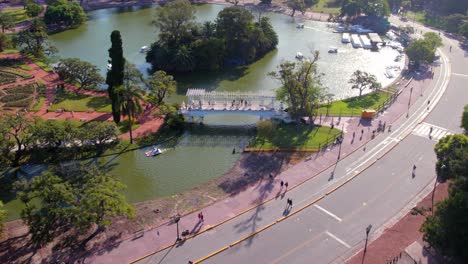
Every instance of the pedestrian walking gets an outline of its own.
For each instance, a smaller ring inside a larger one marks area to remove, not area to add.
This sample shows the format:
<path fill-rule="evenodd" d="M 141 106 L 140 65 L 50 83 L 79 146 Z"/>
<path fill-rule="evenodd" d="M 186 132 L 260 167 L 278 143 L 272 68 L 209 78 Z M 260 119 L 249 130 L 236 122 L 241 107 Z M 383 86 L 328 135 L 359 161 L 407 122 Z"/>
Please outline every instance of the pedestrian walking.
<path fill-rule="evenodd" d="M 364 132 L 364 131 L 362 128 L 361 133 L 362 136 Z"/>
<path fill-rule="evenodd" d="M 452 50 L 452 46 L 451 45 L 449 49 L 451 53 Z"/>
<path fill-rule="evenodd" d="M 201 213 L 199 213 L 198 216 L 199 221 L 201 221 Z"/>
<path fill-rule="evenodd" d="M 285 187 L 288 188 L 288 182 L 285 182 Z"/>
<path fill-rule="evenodd" d="M 431 126 L 429 131 L 429 135 L 432 133 L 433 129 L 433 127 Z"/>
<path fill-rule="evenodd" d="M 204 220 L 204 216 L 202 212 L 200 212 L 200 218 L 203 223 Z"/>
<path fill-rule="evenodd" d="M 284 183 L 282 180 L 280 183 L 281 189 L 283 187 Z"/>
<path fill-rule="evenodd" d="M 293 204 L 292 199 L 289 199 L 289 205 L 291 208 Z"/>
<path fill-rule="evenodd" d="M 352 136 L 354 140 L 355 137 L 355 132 L 353 130 L 353 135 Z"/>

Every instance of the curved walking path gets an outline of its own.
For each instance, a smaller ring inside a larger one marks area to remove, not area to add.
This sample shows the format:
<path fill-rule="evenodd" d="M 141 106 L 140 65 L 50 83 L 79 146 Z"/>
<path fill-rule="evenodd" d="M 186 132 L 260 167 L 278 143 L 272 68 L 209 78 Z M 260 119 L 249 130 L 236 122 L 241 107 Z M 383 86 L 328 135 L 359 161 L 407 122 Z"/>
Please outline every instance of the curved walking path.
<path fill-rule="evenodd" d="M 20 54 L 16 53 L 14 54 L 0 54 L 0 58 L 22 59 L 26 62 L 27 66 L 31 68 L 31 71 L 27 71 L 16 69 L 19 71 L 26 72 L 35 77 L 32 79 L 20 79 L 15 83 L 1 86 L 0 89 L 20 85 L 38 82 L 45 84 L 46 88 L 45 95 L 46 101 L 37 112 L 32 112 L 29 114 L 50 120 L 59 119 L 63 120 L 70 119 L 86 122 L 91 121 L 107 121 L 112 122 L 112 113 L 90 112 L 59 111 L 55 112 L 48 111 L 48 107 L 53 104 L 55 97 L 55 90 L 58 85 L 64 85 L 65 89 L 89 96 L 107 96 L 107 92 L 91 91 L 80 89 L 73 85 L 67 84 L 60 80 L 58 74 L 51 72 L 47 72 L 31 61 L 23 58 Z M 139 127 L 133 131 L 133 135 L 135 138 L 145 136 L 157 132 L 164 122 L 163 117 L 153 116 L 152 112 L 155 109 L 149 106 L 145 108 L 143 113 L 138 119 Z M 119 138 L 124 139 L 129 139 L 129 132 L 120 135 Z"/>
<path fill-rule="evenodd" d="M 271 180 L 267 178 L 249 186 L 228 198 L 214 203 L 203 209 L 204 221 L 200 224 L 198 218 L 198 211 L 182 216 L 179 225 L 179 230 L 188 230 L 193 235 L 197 235 L 209 230 L 245 212 L 255 208 L 264 203 L 276 199 L 280 190 L 279 181 L 288 181 L 290 190 L 303 183 L 336 163 L 338 157 L 343 158 L 355 151 L 363 148 L 372 137 L 372 131 L 377 129 L 379 121 L 386 124 L 387 127 L 408 111 L 408 103 L 413 104 L 418 98 L 415 92 L 411 92 L 408 85 L 409 79 L 398 82 L 401 93 L 393 104 L 372 122 L 361 122 L 360 118 L 354 118 L 344 117 L 340 119 L 328 117 L 322 120 L 322 125 L 331 125 L 332 120 L 336 128 L 343 128 L 345 133 L 344 140 L 341 146 L 335 145 L 321 152 L 312 155 L 301 163 L 276 176 Z M 132 232 L 121 235 L 124 239 L 115 244 L 104 247 L 80 259 L 87 263 L 109 263 L 114 261 L 125 262 L 130 262 L 140 257 L 149 255 L 174 244 L 175 225 L 170 223 L 164 223 L 155 227 L 146 227 L 147 229 L 142 237 L 136 238 Z M 415 77 L 411 82 L 414 91 L 425 91 L 430 81 L 430 73 Z M 281 192 L 285 191 L 284 187 Z"/>

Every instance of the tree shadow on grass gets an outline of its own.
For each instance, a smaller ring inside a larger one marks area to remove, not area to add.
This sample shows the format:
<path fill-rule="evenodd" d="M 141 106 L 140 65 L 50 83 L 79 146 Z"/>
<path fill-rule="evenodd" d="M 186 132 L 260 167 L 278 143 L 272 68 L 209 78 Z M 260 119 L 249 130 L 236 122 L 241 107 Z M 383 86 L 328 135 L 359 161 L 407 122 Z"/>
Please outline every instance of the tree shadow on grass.
<path fill-rule="evenodd" d="M 347 106 L 349 108 L 359 109 L 363 109 L 371 107 L 375 105 L 379 100 L 381 96 L 381 94 L 377 92 L 372 92 L 372 93 L 359 97 L 355 97 L 344 100 L 343 101 Z"/>
<path fill-rule="evenodd" d="M 91 97 L 91 98 L 86 104 L 87 107 L 97 110 L 98 109 L 104 108 L 109 105 L 110 105 L 110 100 L 108 97 L 100 96 L 93 96 L 95 97 Z"/>
<path fill-rule="evenodd" d="M 89 96 L 86 95 L 73 92 L 75 91 L 71 91 L 64 89 L 58 89 L 55 96 L 55 104 L 60 103 L 66 100 L 81 100 Z"/>

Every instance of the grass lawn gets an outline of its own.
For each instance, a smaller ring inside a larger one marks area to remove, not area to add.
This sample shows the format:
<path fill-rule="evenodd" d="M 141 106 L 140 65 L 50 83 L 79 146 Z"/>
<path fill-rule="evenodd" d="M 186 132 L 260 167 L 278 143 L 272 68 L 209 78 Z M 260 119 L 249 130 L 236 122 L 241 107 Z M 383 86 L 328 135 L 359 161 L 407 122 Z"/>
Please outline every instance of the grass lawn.
<path fill-rule="evenodd" d="M 34 106 L 33 106 L 28 110 L 31 111 L 35 112 L 39 111 L 42 106 L 45 102 L 45 97 L 41 96 L 40 95 L 39 99 Z"/>
<path fill-rule="evenodd" d="M 21 8 L 19 9 L 10 9 L 2 10 L 2 12 L 7 13 L 14 16 L 14 23 L 16 24 L 27 21 L 31 19 L 26 13 L 26 10 Z"/>
<path fill-rule="evenodd" d="M 4 51 L 0 52 L 0 54 L 10 54 L 16 53 L 20 52 L 16 49 L 5 49 Z"/>
<path fill-rule="evenodd" d="M 340 12 L 341 7 L 338 0 L 319 0 L 319 1 L 316 5 L 312 7 L 312 10 L 316 12 L 334 14 L 339 14 Z"/>
<path fill-rule="evenodd" d="M 55 111 L 62 108 L 68 111 L 84 112 L 90 110 L 94 110 L 98 112 L 111 112 L 111 108 L 110 101 L 108 97 L 96 97 L 79 94 L 74 93 L 76 92 L 65 90 L 58 90 L 56 94 L 56 103 L 55 103 L 49 107 L 49 111 Z"/>
<path fill-rule="evenodd" d="M 391 93 L 380 91 L 372 92 L 368 94 L 364 95 L 360 97 L 355 97 L 333 102 L 331 104 L 329 111 L 329 116 L 360 116 L 363 109 L 375 109 L 391 96 Z M 322 113 L 322 115 L 326 115 L 327 111 L 327 106 L 326 104 L 319 108 L 319 113 Z"/>
<path fill-rule="evenodd" d="M 282 124 L 277 126 L 273 134 L 269 140 L 258 136 L 251 141 L 249 145 L 250 148 L 262 148 L 266 149 L 277 148 L 284 148 L 288 149 L 293 148 L 300 148 L 315 149 L 324 146 L 327 142 L 331 143 L 336 136 L 340 135 L 341 131 L 337 129 L 332 129 L 329 127 L 316 126 L 313 128 L 307 125 L 289 124 Z"/>
<path fill-rule="evenodd" d="M 53 70 L 52 67 L 51 67 L 47 64 L 43 62 L 38 60 L 37 60 L 32 61 L 39 66 L 39 67 L 45 71 L 49 72 Z"/>

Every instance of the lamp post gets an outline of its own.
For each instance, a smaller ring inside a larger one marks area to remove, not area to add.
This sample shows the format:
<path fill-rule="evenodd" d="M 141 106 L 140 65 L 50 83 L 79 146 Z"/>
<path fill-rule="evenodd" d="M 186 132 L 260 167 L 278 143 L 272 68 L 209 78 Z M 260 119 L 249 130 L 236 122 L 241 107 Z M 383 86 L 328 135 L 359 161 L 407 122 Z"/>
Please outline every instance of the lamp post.
<path fill-rule="evenodd" d="M 180 241 L 181 239 L 179 235 L 179 226 L 180 216 L 181 218 L 180 214 L 176 214 L 174 217 L 174 222 L 176 223 L 177 233 L 177 237 L 176 241 Z"/>
<path fill-rule="evenodd" d="M 371 223 L 370 225 L 366 227 L 366 235 L 365 246 L 363 254 L 362 263 L 364 263 L 365 256 L 367 251 L 368 237 L 372 227 Z"/>

